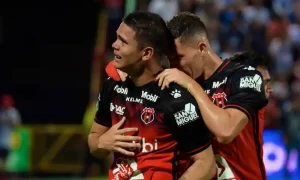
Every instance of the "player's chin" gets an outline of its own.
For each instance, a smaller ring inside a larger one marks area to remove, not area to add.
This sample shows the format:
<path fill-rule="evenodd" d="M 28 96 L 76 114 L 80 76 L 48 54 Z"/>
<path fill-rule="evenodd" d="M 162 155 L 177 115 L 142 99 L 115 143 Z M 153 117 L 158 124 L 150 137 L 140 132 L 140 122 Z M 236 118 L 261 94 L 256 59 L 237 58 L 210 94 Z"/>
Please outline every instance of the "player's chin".
<path fill-rule="evenodd" d="M 123 60 L 121 59 L 117 59 L 115 58 L 113 62 L 114 67 L 117 69 L 122 69 L 124 66 Z"/>

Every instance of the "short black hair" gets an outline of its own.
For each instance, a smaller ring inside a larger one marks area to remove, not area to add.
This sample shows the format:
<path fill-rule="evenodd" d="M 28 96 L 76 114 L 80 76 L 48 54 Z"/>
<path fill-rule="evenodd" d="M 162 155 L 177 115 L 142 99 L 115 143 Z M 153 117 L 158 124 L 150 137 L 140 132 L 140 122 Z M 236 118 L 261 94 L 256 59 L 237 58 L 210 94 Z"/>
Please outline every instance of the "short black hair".
<path fill-rule="evenodd" d="M 167 21 L 167 26 L 171 33 L 174 39 L 180 38 L 183 41 L 195 35 L 196 34 L 205 34 L 203 35 L 207 36 L 207 31 L 205 25 L 201 19 L 197 16 L 191 13 L 187 12 L 180 12 L 179 14 L 175 16 L 168 22 Z"/>
<path fill-rule="evenodd" d="M 166 25 L 166 22 L 157 14 L 149 12 L 133 12 L 126 16 L 123 20 L 123 22 L 135 31 L 136 35 L 136 40 L 137 38 L 139 48 L 144 48 L 147 46 L 152 46 L 154 50 L 154 52 L 160 55 L 165 54 L 167 54 L 169 47 L 174 43 L 171 34 Z"/>
<path fill-rule="evenodd" d="M 271 65 L 270 60 L 268 57 L 261 55 L 258 53 L 251 51 L 244 51 L 246 52 L 237 53 L 231 58 L 230 59 L 234 61 L 242 64 L 251 66 L 257 68 L 259 66 L 261 66 L 269 69 Z"/>

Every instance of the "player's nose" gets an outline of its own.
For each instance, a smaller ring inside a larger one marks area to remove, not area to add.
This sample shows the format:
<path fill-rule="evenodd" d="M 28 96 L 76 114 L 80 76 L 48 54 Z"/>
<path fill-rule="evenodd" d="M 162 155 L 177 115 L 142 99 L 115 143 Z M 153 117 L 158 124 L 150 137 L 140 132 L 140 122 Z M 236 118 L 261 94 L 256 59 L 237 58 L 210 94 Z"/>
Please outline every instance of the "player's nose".
<path fill-rule="evenodd" d="M 115 50 L 118 50 L 118 42 L 117 41 L 119 40 L 117 40 L 112 44 L 112 48 Z"/>

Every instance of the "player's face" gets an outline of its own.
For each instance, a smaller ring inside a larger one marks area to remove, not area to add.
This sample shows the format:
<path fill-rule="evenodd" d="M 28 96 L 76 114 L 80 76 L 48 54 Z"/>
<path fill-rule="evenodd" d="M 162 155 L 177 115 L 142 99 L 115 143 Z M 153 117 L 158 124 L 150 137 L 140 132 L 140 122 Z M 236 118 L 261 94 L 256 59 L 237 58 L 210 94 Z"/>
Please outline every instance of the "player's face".
<path fill-rule="evenodd" d="M 138 43 L 135 36 L 136 34 L 134 30 L 124 23 L 121 23 L 116 33 L 117 33 L 117 37 L 116 41 L 112 44 L 112 46 L 114 50 L 114 64 L 115 68 L 119 69 L 125 72 L 132 71 L 135 64 L 136 64 L 140 61 L 142 56 L 140 55 L 142 54 L 138 47 Z"/>
<path fill-rule="evenodd" d="M 260 66 L 258 66 L 257 69 L 261 74 L 263 78 L 265 86 L 265 94 L 267 99 L 269 98 L 273 90 L 272 88 L 271 79 L 268 69 Z"/>
<path fill-rule="evenodd" d="M 186 67 L 190 67 L 197 66 L 197 69 L 202 71 L 204 66 L 204 61 L 203 63 L 198 47 L 195 45 L 194 47 L 193 45 L 188 43 L 189 42 L 183 42 L 179 40 L 181 39 L 176 39 L 175 42 L 176 47 L 176 51 L 178 56 L 179 65 L 184 68 Z"/>

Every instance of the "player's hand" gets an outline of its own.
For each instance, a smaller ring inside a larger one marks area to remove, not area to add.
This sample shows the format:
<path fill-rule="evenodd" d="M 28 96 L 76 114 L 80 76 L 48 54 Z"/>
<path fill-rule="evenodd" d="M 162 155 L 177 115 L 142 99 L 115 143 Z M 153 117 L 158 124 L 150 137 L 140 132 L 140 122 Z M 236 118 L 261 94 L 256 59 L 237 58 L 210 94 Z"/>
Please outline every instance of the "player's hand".
<path fill-rule="evenodd" d="M 124 116 L 121 121 L 114 125 L 106 132 L 101 136 L 99 138 L 98 144 L 98 148 L 105 149 L 111 152 L 117 152 L 123 154 L 127 156 L 133 156 L 136 154 L 128 149 L 133 149 L 133 150 L 137 149 L 141 147 L 140 141 L 142 137 L 136 136 L 128 136 L 124 135 L 124 134 L 132 132 L 137 132 L 139 128 L 125 128 L 121 129 L 121 127 L 124 123 L 126 118 Z"/>
<path fill-rule="evenodd" d="M 169 88 L 169 84 L 173 82 L 178 84 L 183 87 L 187 89 L 191 86 L 194 81 L 192 78 L 183 72 L 175 68 L 171 69 L 167 69 L 160 73 L 156 78 L 157 82 L 158 80 L 158 85 L 162 87 L 161 88 L 162 90 L 166 88 L 166 87 Z"/>

